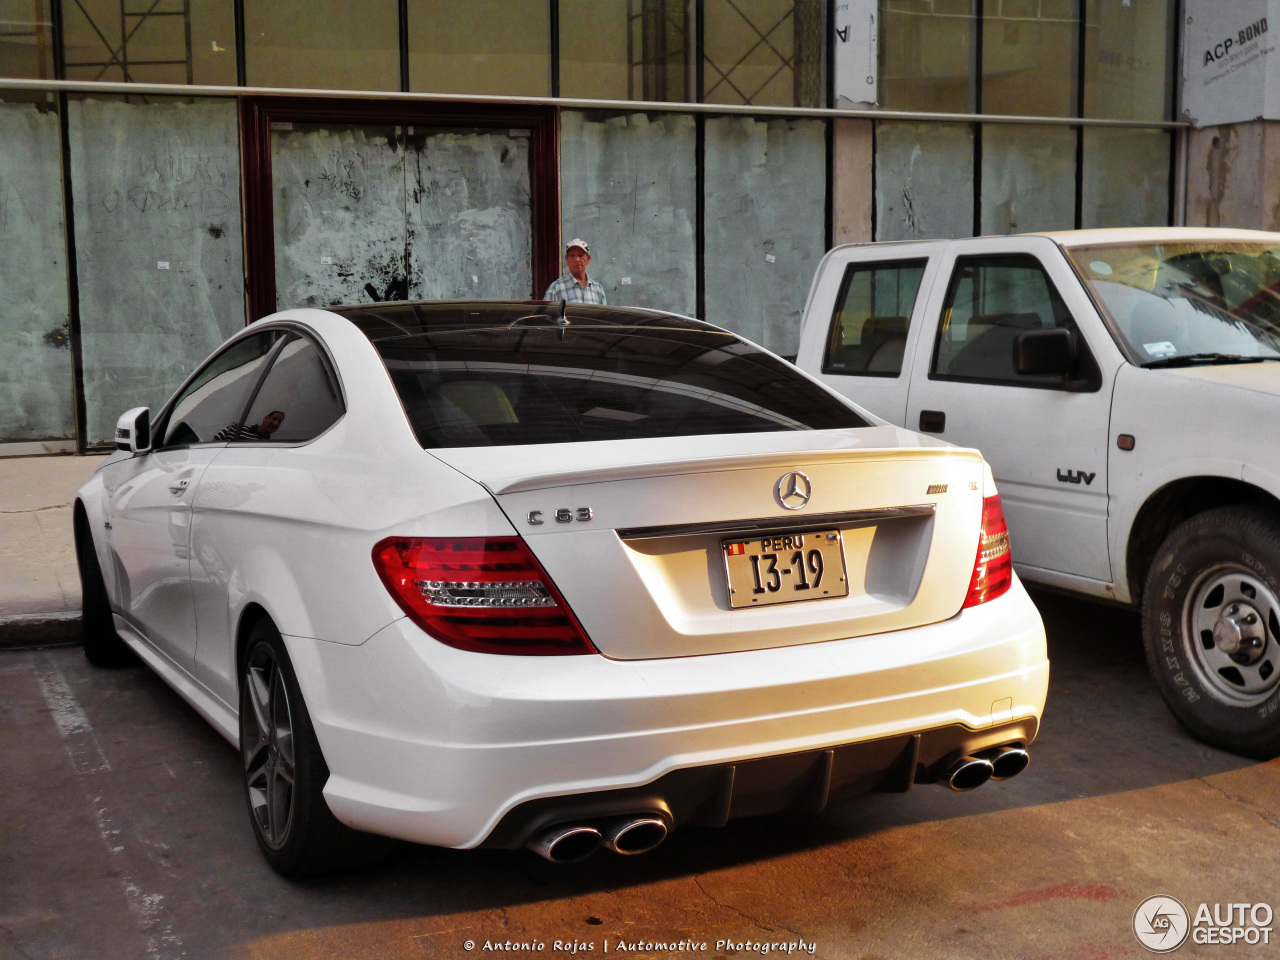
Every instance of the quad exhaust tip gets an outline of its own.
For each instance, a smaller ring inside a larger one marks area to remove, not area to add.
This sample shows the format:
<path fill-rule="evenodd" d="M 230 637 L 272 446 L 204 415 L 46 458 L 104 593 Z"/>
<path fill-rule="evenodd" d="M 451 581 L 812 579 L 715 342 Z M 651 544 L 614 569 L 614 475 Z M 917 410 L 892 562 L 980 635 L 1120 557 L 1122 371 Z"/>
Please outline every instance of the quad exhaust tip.
<path fill-rule="evenodd" d="M 1017 775 L 1026 769 L 1030 760 L 1029 754 L 1025 749 L 1014 747 L 1005 747 L 991 760 L 993 767 L 992 780 L 1001 781 L 1009 779 Z"/>
<path fill-rule="evenodd" d="M 552 828 L 529 842 L 528 848 L 551 862 L 560 863 L 571 863 L 583 860 L 598 850 L 603 839 L 599 830 L 595 827 L 583 825 L 571 825 Z"/>
<path fill-rule="evenodd" d="M 972 790 L 981 786 L 991 779 L 994 773 L 994 767 L 991 761 L 976 757 L 963 757 L 954 765 L 946 775 L 945 782 L 951 789 L 961 792 Z"/>
<path fill-rule="evenodd" d="M 983 785 L 989 780 L 1001 781 L 1010 779 L 1026 769 L 1030 760 L 1028 750 L 1014 746 L 1006 746 L 985 752 L 985 756 L 966 756 L 957 761 L 944 776 L 943 782 L 952 789 L 958 791 L 968 791 Z"/>
<path fill-rule="evenodd" d="M 664 819 L 656 817 L 625 818 L 614 823 L 602 832 L 602 844 L 606 849 L 621 855 L 635 855 L 649 852 L 665 840 L 669 831 Z"/>
<path fill-rule="evenodd" d="M 630 856 L 648 852 L 663 842 L 671 831 L 662 817 L 646 815 L 623 817 L 610 822 L 602 828 L 585 824 L 561 825 L 551 828 L 529 842 L 527 847 L 552 863 L 573 863 L 584 859 L 602 847 L 620 855 Z"/>

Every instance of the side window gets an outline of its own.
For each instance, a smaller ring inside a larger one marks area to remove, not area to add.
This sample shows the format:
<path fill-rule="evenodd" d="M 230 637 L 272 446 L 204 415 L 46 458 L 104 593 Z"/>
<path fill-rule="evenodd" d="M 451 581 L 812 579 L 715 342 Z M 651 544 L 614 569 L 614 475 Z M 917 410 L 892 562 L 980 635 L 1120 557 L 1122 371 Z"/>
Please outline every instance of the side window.
<path fill-rule="evenodd" d="M 847 268 L 832 320 L 822 369 L 823 373 L 874 376 L 898 376 L 901 371 L 909 323 L 926 264 L 925 260 L 872 264 L 852 264 Z"/>
<path fill-rule="evenodd" d="M 322 433 L 345 413 L 345 408 L 336 378 L 318 348 L 308 339 L 296 336 L 281 349 L 250 406 L 248 414 L 234 439 L 238 441 L 300 442 L 312 439 Z"/>
<path fill-rule="evenodd" d="M 1058 327 L 1075 330 L 1075 323 L 1037 259 L 1028 255 L 964 258 L 957 262 L 942 317 L 931 371 L 936 378 L 1005 383 L 1012 385 L 1062 387 L 1062 376 L 1016 373 L 1013 342 L 1020 332 Z"/>
<path fill-rule="evenodd" d="M 168 417 L 161 446 L 176 446 L 227 439 L 218 435 L 228 425 L 236 422 L 258 377 L 265 359 L 280 337 L 279 331 L 268 331 L 236 342 L 214 357 L 197 375 L 177 399 Z"/>

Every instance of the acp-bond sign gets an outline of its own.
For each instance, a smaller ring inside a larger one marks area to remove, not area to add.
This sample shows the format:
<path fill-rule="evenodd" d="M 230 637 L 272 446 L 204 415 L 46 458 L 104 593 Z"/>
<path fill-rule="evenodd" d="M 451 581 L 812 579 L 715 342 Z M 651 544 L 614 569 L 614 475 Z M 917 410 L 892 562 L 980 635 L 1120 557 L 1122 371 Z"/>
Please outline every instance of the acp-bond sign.
<path fill-rule="evenodd" d="M 1183 15 L 1183 72 L 1182 101 L 1184 117 L 1197 127 L 1262 119 L 1280 119 L 1280 60 L 1277 56 L 1277 43 L 1280 39 L 1280 0 L 1185 0 Z"/>

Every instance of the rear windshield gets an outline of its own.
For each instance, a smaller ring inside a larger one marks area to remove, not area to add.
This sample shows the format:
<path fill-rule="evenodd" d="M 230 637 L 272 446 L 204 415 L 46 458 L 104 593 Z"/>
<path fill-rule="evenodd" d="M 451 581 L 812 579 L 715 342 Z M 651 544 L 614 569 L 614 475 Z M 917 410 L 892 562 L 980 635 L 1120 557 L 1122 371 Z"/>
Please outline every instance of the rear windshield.
<path fill-rule="evenodd" d="M 656 437 L 860 427 L 869 425 L 855 411 L 777 358 L 724 332 L 703 328 L 574 323 L 566 327 L 546 326 L 439 330 L 428 332 L 370 327 L 357 321 L 382 356 L 416 436 L 424 448 L 554 443 Z"/>

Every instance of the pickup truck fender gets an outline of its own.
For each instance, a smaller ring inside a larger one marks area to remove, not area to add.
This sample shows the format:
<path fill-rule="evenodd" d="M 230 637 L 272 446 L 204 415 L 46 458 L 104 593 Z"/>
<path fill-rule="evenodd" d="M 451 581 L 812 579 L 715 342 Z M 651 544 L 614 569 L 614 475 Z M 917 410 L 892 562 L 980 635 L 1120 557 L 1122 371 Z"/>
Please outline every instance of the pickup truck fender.
<path fill-rule="evenodd" d="M 1256 431 L 1226 428 L 1214 411 L 1229 411 L 1231 425 L 1274 422 L 1275 397 L 1208 380 L 1183 370 L 1150 370 L 1125 365 L 1116 379 L 1113 398 L 1109 463 L 1110 495 L 1109 537 L 1116 600 L 1135 602 L 1139 585 L 1159 545 L 1175 526 L 1194 513 L 1217 506 L 1263 501 L 1280 502 L 1280 463 L 1267 463 Z M 1133 451 L 1121 451 L 1116 445 L 1117 436 L 1128 433 L 1137 439 Z"/>

